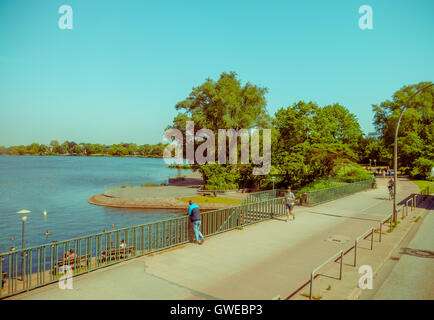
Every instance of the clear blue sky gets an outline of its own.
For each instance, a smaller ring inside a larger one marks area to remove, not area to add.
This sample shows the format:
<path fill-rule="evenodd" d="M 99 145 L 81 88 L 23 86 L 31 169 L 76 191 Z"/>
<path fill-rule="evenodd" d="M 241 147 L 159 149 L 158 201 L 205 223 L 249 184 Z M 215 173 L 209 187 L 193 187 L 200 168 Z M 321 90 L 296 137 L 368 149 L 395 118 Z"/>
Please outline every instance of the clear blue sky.
<path fill-rule="evenodd" d="M 434 1 L 362 0 L 297 1 L 211 0 L 143 1 L 77 0 L 48 1 L 0 0 L 0 145 L 28 144 L 34 142 L 49 143 L 51 139 L 111 144 L 120 142 L 153 143 L 161 141 L 164 130 L 176 114 L 174 104 L 188 96 L 193 86 L 200 85 L 208 76 L 216 80 L 223 71 L 236 71 L 243 82 L 248 81 L 268 88 L 267 107 L 270 114 L 299 100 L 313 101 L 321 105 L 339 102 L 356 115 L 364 133 L 373 131 L 371 105 L 387 99 L 403 85 L 434 80 Z M 374 30 L 360 30 L 358 8 L 366 3 L 373 8 Z M 69 4 L 73 10 L 73 30 L 58 29 L 59 6 Z"/>

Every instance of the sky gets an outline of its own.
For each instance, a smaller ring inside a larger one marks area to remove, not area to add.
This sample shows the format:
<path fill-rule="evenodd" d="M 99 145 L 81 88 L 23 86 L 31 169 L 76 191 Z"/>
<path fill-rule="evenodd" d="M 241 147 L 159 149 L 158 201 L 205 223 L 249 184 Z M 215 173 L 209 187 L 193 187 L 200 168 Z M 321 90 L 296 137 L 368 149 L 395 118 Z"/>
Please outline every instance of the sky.
<path fill-rule="evenodd" d="M 397 0 L 309 0 L 299 1 L 211 0 L 143 1 L 79 0 L 0 0 L 0 145 L 10 146 L 35 142 L 47 144 L 52 140 L 109 144 L 128 142 L 153 144 L 162 141 L 164 131 L 177 113 L 174 106 L 189 95 L 193 87 L 200 85 L 208 78 L 216 80 L 222 72 L 235 71 L 242 83 L 248 82 L 267 88 L 267 110 L 271 114 L 300 100 L 316 102 L 320 107 L 339 102 L 355 115 L 364 133 L 374 132 L 372 105 L 388 99 L 403 86 L 424 81 L 434 81 L 434 0 L 401 1 Z M 359 8 L 363 5 L 372 6 L 373 30 L 359 29 Z M 60 29 L 58 22 L 62 15 L 58 8 L 66 4 L 73 9 L 72 29 Z"/>

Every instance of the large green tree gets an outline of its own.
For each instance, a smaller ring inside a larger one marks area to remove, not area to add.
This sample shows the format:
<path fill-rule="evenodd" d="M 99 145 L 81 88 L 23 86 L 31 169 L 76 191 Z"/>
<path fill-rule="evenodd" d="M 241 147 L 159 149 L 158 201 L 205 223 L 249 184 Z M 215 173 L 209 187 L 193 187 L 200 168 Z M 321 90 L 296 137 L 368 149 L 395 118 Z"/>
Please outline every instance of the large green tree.
<path fill-rule="evenodd" d="M 426 159 L 429 161 L 434 161 L 434 110 L 433 106 L 434 96 L 434 89 L 432 86 L 414 97 L 408 104 L 408 109 L 404 111 L 401 121 L 398 134 L 398 166 L 408 168 L 407 172 L 411 174 L 411 169 L 418 164 L 428 162 L 418 159 Z M 393 154 L 394 138 L 398 119 L 402 108 L 411 96 L 418 90 L 430 84 L 429 82 L 421 82 L 416 84 L 405 86 L 394 93 L 391 100 L 387 100 L 380 103 L 372 105 L 374 113 L 374 123 L 377 130 L 381 137 L 381 142 L 391 155 Z M 392 163 L 392 157 L 390 157 L 390 166 Z"/>
<path fill-rule="evenodd" d="M 273 133 L 272 162 L 279 173 L 279 179 L 278 184 L 282 186 L 291 185 L 295 187 L 301 186 L 328 175 L 336 164 L 345 159 L 352 161 L 357 160 L 356 148 L 362 135 L 359 125 L 354 115 L 349 112 L 346 108 L 338 104 L 329 105 L 322 108 L 312 102 L 299 101 L 288 107 L 279 109 L 276 113 L 273 122 L 276 129 Z"/>
<path fill-rule="evenodd" d="M 267 127 L 270 120 L 266 110 L 266 103 L 265 96 L 267 89 L 247 82 L 246 84 L 242 85 L 235 72 L 224 72 L 217 81 L 208 78 L 202 85 L 193 88 L 190 94 L 185 100 L 179 102 L 175 105 L 176 110 L 180 111 L 173 121 L 174 127 L 185 132 L 185 122 L 193 120 L 197 129 L 207 128 L 217 133 L 217 129 L 227 129 L 232 128 L 236 130 L 243 128 L 248 129 L 253 127 L 260 128 Z"/>
<path fill-rule="evenodd" d="M 271 124 L 271 120 L 267 112 L 265 94 L 267 93 L 267 89 L 248 82 L 243 85 L 235 72 L 222 73 L 217 81 L 208 78 L 203 84 L 193 88 L 191 92 L 187 98 L 177 103 L 175 107 L 179 112 L 173 121 L 173 128 L 180 130 L 186 137 L 186 121 L 194 121 L 194 133 L 201 129 L 208 129 L 212 131 L 216 137 L 215 142 L 216 149 L 215 157 L 217 162 L 217 147 L 218 141 L 217 137 L 219 129 L 232 129 L 236 130 L 257 128 L 256 129 L 270 128 Z M 220 188 L 224 186 L 232 188 L 236 187 L 239 180 L 239 175 L 233 166 L 216 164 L 204 166 L 200 171 L 209 188 Z M 247 166 L 243 172 L 247 170 L 252 170 L 251 166 Z M 201 143 L 195 142 L 196 147 Z M 184 140 L 184 151 L 185 149 L 185 138 Z M 237 148 L 239 153 L 241 148 Z"/>

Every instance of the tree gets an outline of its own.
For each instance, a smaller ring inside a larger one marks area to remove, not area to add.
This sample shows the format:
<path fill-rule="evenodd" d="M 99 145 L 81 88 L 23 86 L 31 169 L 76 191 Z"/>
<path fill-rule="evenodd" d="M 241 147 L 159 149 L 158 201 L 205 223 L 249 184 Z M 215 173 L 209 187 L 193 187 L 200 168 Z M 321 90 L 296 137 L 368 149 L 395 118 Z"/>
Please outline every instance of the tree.
<path fill-rule="evenodd" d="M 138 147 L 137 144 L 133 143 L 129 143 L 127 148 L 129 155 L 136 155 L 138 151 Z"/>
<path fill-rule="evenodd" d="M 175 107 L 179 112 L 173 121 L 173 127 L 181 131 L 186 137 L 186 121 L 194 121 L 194 134 L 201 129 L 210 129 L 217 137 L 219 129 L 233 129 L 235 130 L 257 128 L 269 128 L 271 120 L 266 110 L 266 101 L 265 96 L 267 89 L 252 84 L 248 82 L 242 85 L 235 72 L 222 73 L 217 81 L 208 78 L 202 85 L 193 88 L 189 96 L 184 100 L 177 103 Z M 217 164 L 206 167 L 206 171 L 201 170 L 204 179 L 208 186 L 228 187 L 233 188 L 236 184 L 232 172 L 232 167 L 226 165 Z M 215 145 L 217 150 L 218 139 L 215 139 Z M 200 143 L 195 140 L 195 149 Z"/>
<path fill-rule="evenodd" d="M 434 160 L 434 151 L 433 147 L 434 131 L 434 88 L 430 87 L 413 98 L 408 105 L 408 109 L 403 114 L 400 125 L 398 135 L 398 165 L 401 167 L 407 167 L 411 168 L 419 164 L 418 159 Z M 429 82 L 420 82 L 420 83 L 402 87 L 402 88 L 394 93 L 391 100 L 386 100 L 378 104 L 372 105 L 374 113 L 374 124 L 378 133 L 381 135 L 380 141 L 392 159 L 396 126 L 401 109 L 407 101 L 417 90 L 429 85 Z"/>
<path fill-rule="evenodd" d="M 38 151 L 39 155 L 46 155 L 49 151 L 49 147 L 43 144 L 41 144 L 40 146 L 39 144 L 39 148 Z"/>
<path fill-rule="evenodd" d="M 72 153 L 78 154 L 78 155 L 83 153 L 83 149 L 79 144 L 75 144 L 75 146 L 74 144 L 71 150 L 71 154 Z"/>
<path fill-rule="evenodd" d="M 39 152 L 39 144 L 37 143 L 32 143 L 31 145 L 27 146 L 27 153 L 31 155 L 37 155 Z"/>
<path fill-rule="evenodd" d="M 362 137 L 362 133 L 355 117 L 344 107 L 338 104 L 326 106 L 322 108 L 312 102 L 299 101 L 288 107 L 279 109 L 276 113 L 273 122 L 276 129 L 273 133 L 272 146 L 272 163 L 279 172 L 280 178 L 277 184 L 283 187 L 290 185 L 294 187 L 299 187 L 329 175 L 334 166 L 343 159 L 353 161 L 357 159 L 357 155 L 354 150 Z"/>
<path fill-rule="evenodd" d="M 357 148 L 359 139 L 362 135 L 362 132 L 354 114 L 352 114 L 344 107 L 339 104 L 334 104 L 320 108 L 314 118 L 316 130 L 315 140 L 318 142 L 331 143 L 341 143 L 349 145 L 352 148 Z"/>
<path fill-rule="evenodd" d="M 176 104 L 175 109 L 181 111 L 175 118 L 173 122 L 175 127 L 184 132 L 185 132 L 185 122 L 189 120 L 194 121 L 196 128 L 206 128 L 211 130 L 216 133 L 218 129 L 227 129 L 232 128 L 236 130 L 243 128 L 247 129 L 253 127 L 262 128 L 267 126 L 270 120 L 266 110 L 266 103 L 265 96 L 267 89 L 252 84 L 248 82 L 243 86 L 237 76 L 235 72 L 223 72 L 217 82 L 208 78 L 202 85 L 195 87 L 186 99 Z"/>
<path fill-rule="evenodd" d="M 52 152 L 56 152 L 58 145 L 59 147 L 59 142 L 56 140 L 51 140 L 50 142 L 51 150 Z"/>

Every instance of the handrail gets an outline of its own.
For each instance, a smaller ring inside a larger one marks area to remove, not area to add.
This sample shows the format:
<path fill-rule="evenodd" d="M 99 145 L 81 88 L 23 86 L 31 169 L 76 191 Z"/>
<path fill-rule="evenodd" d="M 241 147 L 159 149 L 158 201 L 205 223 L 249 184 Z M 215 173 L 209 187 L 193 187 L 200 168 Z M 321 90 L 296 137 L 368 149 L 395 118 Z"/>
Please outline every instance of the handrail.
<path fill-rule="evenodd" d="M 310 289 L 309 300 L 312 300 L 313 282 L 315 275 L 315 273 L 325 265 L 332 261 L 333 260 L 338 256 L 340 256 L 340 275 L 339 280 L 343 279 L 342 278 L 343 257 L 343 250 L 340 250 L 340 251 L 331 257 L 320 265 L 316 267 L 316 268 L 312 270 L 311 274 Z"/>
<path fill-rule="evenodd" d="M 77 258 L 65 260 L 73 262 L 74 276 L 92 271 L 127 260 L 183 244 L 189 242 L 191 233 L 189 220 L 187 215 L 181 217 L 171 218 L 94 234 L 26 248 L 3 253 L 0 253 L 0 275 L 6 270 L 5 287 L 0 289 L 0 298 L 12 295 L 58 281 L 59 275 L 59 266 L 64 264 L 64 257 L 72 248 Z M 202 234 L 206 237 L 265 220 L 285 214 L 284 198 L 282 197 L 216 210 L 201 213 L 201 224 Z M 127 247 L 132 250 L 112 250 L 119 248 L 122 239 Z"/>
<path fill-rule="evenodd" d="M 372 227 L 361 235 L 355 239 L 354 250 L 354 268 L 357 264 L 357 249 L 359 241 L 366 238 L 367 236 L 371 235 L 371 250 L 373 250 L 373 244 L 374 232 L 374 228 Z"/>
<path fill-rule="evenodd" d="M 363 180 L 351 183 L 346 183 L 346 184 L 333 187 L 315 190 L 306 192 L 309 194 L 309 205 L 317 205 L 326 202 L 338 199 L 338 198 L 356 193 L 365 190 L 372 188 L 372 179 L 367 180 Z"/>

